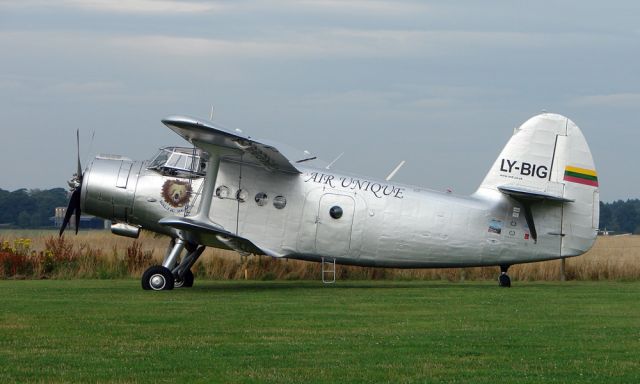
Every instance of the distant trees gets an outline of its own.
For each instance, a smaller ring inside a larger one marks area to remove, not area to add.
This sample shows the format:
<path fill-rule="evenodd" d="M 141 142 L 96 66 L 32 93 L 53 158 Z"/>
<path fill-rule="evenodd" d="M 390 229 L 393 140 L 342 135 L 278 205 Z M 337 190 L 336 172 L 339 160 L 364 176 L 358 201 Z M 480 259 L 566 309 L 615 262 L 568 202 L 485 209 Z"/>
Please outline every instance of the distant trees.
<path fill-rule="evenodd" d="M 27 228 L 37 228 L 50 226 L 54 225 L 50 218 L 54 216 L 56 207 L 65 206 L 69 203 L 66 190 L 62 188 L 53 188 L 55 189 L 44 190 L 34 189 L 30 190 L 24 189 L 19 189 L 12 192 L 0 189 L 0 223 L 14 227 Z"/>
<path fill-rule="evenodd" d="M 609 203 L 600 203 L 600 228 L 619 233 L 631 233 L 640 234 L 640 199 L 629 199 L 625 201 L 619 200 Z"/>

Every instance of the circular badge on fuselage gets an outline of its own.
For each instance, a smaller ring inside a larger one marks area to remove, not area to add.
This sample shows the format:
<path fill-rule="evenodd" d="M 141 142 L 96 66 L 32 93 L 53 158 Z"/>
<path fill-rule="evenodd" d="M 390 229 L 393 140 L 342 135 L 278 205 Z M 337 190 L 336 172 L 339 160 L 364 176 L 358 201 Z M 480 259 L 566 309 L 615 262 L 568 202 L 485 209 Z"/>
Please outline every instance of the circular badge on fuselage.
<path fill-rule="evenodd" d="M 188 203 L 192 193 L 192 189 L 190 184 L 186 181 L 174 180 L 166 180 L 162 187 L 162 195 L 164 202 L 171 206 L 171 207 L 178 208 L 185 206 Z"/>

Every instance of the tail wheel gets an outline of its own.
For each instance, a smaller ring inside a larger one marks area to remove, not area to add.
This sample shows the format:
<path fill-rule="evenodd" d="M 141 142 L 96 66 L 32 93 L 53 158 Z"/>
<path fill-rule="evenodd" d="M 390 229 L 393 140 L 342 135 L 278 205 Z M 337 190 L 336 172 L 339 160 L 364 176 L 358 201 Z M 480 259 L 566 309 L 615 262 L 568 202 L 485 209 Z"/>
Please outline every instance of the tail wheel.
<path fill-rule="evenodd" d="M 508 288 L 511 287 L 511 281 L 507 273 L 509 266 L 510 265 L 500 265 L 500 269 L 501 273 L 498 280 L 499 282 L 499 286 Z"/>
<path fill-rule="evenodd" d="M 170 290 L 174 288 L 175 281 L 173 275 L 169 269 L 160 265 L 156 265 L 149 268 L 144 272 L 141 281 L 143 290 L 154 290 L 158 291 L 163 290 Z"/>
<path fill-rule="evenodd" d="M 499 277 L 499 286 L 502 287 L 511 287 L 511 282 L 509 276 L 505 274 L 501 274 Z"/>

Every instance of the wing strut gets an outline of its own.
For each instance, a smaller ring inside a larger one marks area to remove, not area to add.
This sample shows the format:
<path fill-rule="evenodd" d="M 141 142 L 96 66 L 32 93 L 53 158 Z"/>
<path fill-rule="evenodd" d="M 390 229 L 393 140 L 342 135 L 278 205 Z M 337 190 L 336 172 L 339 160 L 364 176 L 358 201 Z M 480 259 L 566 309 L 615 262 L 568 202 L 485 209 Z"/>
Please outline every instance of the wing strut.
<path fill-rule="evenodd" d="M 206 173 L 204 181 L 204 186 L 198 211 L 194 217 L 195 219 L 208 222 L 210 221 L 209 214 L 214 193 L 214 191 L 220 164 L 220 157 L 224 154 L 234 153 L 238 151 L 227 148 L 214 145 L 204 142 L 195 142 L 194 144 L 204 149 L 209 155 L 209 159 L 206 168 Z"/>

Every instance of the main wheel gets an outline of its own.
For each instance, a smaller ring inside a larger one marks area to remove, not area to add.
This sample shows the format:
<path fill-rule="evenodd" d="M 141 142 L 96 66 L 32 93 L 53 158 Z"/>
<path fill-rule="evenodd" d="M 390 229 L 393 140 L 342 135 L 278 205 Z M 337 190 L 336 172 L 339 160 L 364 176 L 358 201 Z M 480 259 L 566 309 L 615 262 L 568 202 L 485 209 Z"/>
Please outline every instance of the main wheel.
<path fill-rule="evenodd" d="M 170 290 L 174 288 L 175 281 L 173 275 L 169 269 L 164 267 L 160 265 L 156 265 L 149 268 L 143 273 L 141 281 L 143 290 Z"/>
<path fill-rule="evenodd" d="M 194 282 L 194 276 L 191 270 L 187 270 L 182 278 L 182 280 L 176 278 L 175 281 L 174 287 L 176 288 L 187 287 L 192 287 Z"/>
<path fill-rule="evenodd" d="M 509 276 L 505 274 L 501 274 L 499 278 L 499 286 L 502 287 L 511 287 L 511 282 Z"/>

